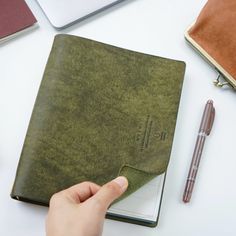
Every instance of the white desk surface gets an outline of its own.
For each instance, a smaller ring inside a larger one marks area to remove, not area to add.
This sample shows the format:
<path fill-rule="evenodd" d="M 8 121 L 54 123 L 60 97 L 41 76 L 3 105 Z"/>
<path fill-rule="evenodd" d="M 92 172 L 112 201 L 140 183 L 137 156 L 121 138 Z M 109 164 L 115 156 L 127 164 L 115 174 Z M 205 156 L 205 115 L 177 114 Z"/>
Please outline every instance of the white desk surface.
<path fill-rule="evenodd" d="M 143 52 L 186 61 L 187 66 L 171 159 L 169 166 L 159 224 L 157 228 L 150 228 L 109 220 L 105 221 L 103 236 L 118 236 L 122 235 L 137 236 L 169 236 L 173 235 L 182 236 L 209 236 L 236 235 L 236 190 L 235 186 L 236 174 L 235 138 L 236 132 L 236 93 L 229 89 L 220 89 L 213 86 L 212 81 L 218 74 L 186 44 L 183 35 L 184 31 L 198 15 L 206 0 L 127 0 L 127 1 L 60 32 L 86 37 L 122 47 Z M 57 32 L 51 26 L 37 4 L 35 0 L 26 0 L 38 20 L 39 28 L 0 46 L 0 188 L 0 235 L 37 236 L 45 235 L 45 217 L 47 213 L 47 208 L 15 201 L 9 197 L 28 124 L 44 69 L 54 36 Z M 216 117 L 212 132 L 206 143 L 191 203 L 186 205 L 182 203 L 181 199 L 201 117 L 205 102 L 210 98 L 215 101 Z"/>

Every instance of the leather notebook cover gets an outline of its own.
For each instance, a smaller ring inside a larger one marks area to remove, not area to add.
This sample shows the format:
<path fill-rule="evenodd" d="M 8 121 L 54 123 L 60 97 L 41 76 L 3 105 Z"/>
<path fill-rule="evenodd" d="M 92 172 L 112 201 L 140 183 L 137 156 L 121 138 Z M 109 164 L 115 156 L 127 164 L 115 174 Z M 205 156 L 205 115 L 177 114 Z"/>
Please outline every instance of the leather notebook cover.
<path fill-rule="evenodd" d="M 207 4 L 205 5 L 193 26 L 188 30 L 186 34 L 186 38 L 207 60 L 213 64 L 228 81 L 236 89 L 236 53 L 235 55 L 236 47 L 236 0 L 208 0 Z"/>
<path fill-rule="evenodd" d="M 3 39 L 28 28 L 29 27 L 35 24 L 37 21 L 27 5 L 24 0 L 0 0 L 0 41 L 4 40 Z"/>
<path fill-rule="evenodd" d="M 128 195 L 133 192 L 156 176 L 166 171 L 170 156 L 185 69 L 185 63 L 182 62 L 144 54 L 108 45 L 84 38 L 62 34 L 56 36 L 52 48 L 34 107 L 21 155 L 11 196 L 17 199 L 44 205 L 48 205 L 50 197 L 56 192 L 83 181 L 92 181 L 101 185 L 120 175 L 126 176 L 129 181 Z"/>

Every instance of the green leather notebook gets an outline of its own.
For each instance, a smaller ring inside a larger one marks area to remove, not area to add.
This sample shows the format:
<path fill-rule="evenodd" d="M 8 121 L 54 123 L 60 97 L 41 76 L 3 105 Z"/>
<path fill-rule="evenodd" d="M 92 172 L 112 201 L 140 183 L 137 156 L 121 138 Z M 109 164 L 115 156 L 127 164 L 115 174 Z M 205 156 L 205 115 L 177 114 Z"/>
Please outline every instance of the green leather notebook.
<path fill-rule="evenodd" d="M 120 175 L 125 175 L 129 181 L 129 188 L 124 198 L 135 194 L 135 192 L 155 177 L 166 172 L 170 156 L 176 121 L 177 114 L 185 68 L 184 62 L 148 55 L 120 48 L 83 38 L 63 34 L 56 36 L 53 45 L 45 70 L 33 111 L 21 155 L 11 196 L 16 199 L 43 205 L 48 205 L 50 197 L 56 192 L 82 181 L 92 181 L 101 185 Z M 154 226 L 157 220 L 147 221 L 134 217 L 133 222 Z M 122 215 L 113 213 L 109 214 L 112 218 L 117 217 L 122 220 Z M 132 222 L 132 217 L 123 215 L 123 220 Z M 165 184 L 162 178 L 161 188 Z"/>

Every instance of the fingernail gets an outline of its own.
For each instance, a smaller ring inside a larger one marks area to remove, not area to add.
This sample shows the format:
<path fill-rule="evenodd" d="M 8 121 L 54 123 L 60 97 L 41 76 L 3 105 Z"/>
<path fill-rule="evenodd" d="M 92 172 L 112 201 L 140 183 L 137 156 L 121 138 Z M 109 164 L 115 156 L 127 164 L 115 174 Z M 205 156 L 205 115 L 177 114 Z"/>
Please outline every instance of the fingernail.
<path fill-rule="evenodd" d="M 125 188 L 126 190 L 128 186 L 128 181 L 126 177 L 122 176 L 120 176 L 113 180 L 115 182 L 121 187 L 124 192 Z"/>

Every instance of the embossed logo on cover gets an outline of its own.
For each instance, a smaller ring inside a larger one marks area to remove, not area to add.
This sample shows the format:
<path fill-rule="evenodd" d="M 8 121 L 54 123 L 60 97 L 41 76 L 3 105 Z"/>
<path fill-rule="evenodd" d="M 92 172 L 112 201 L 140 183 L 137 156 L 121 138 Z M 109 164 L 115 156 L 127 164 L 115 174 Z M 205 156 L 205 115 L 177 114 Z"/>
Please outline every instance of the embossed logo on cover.
<path fill-rule="evenodd" d="M 139 127 L 138 128 L 138 132 L 136 133 L 135 142 L 139 144 L 139 148 L 141 152 L 148 148 L 152 138 L 155 138 L 157 142 L 158 141 L 165 141 L 167 138 L 167 133 L 166 131 L 158 130 L 157 127 L 154 131 L 154 121 L 151 116 L 152 115 L 147 115 L 145 122 L 140 123 Z"/>

